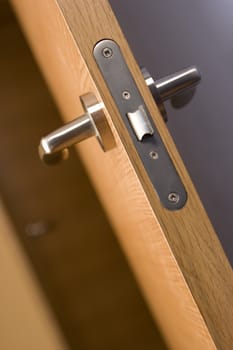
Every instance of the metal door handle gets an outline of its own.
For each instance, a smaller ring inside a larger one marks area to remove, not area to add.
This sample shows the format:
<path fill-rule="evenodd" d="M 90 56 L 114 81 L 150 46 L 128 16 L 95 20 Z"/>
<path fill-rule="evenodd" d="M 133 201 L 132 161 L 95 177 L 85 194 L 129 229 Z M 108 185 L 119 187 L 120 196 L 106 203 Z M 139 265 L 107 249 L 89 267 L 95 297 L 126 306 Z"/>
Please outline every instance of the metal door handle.
<path fill-rule="evenodd" d="M 89 93 L 80 97 L 85 113 L 81 116 L 59 128 L 41 139 L 39 147 L 39 153 L 41 160 L 48 164 L 53 164 L 68 157 L 68 147 L 72 146 L 72 145 L 87 139 L 93 136 L 95 136 L 104 151 L 108 151 L 114 147 L 114 139 L 111 131 L 106 119 L 103 102 L 98 102 L 94 94 Z"/>
<path fill-rule="evenodd" d="M 40 157 L 45 163 L 52 164 L 68 157 L 68 147 L 94 136 L 96 137 L 104 151 L 112 149 L 115 143 L 112 133 L 108 125 L 104 111 L 104 107 L 103 103 L 97 101 L 96 97 L 91 93 L 79 97 L 82 103 L 85 111 L 83 115 L 68 123 L 44 137 L 41 140 L 39 147 L 39 153 Z M 175 73 L 164 78 L 154 81 L 148 71 L 144 68 L 141 70 L 146 83 L 150 90 L 157 104 L 164 119 L 167 120 L 166 113 L 163 103 L 166 100 L 177 94 L 182 92 L 188 88 L 197 85 L 200 80 L 200 74 L 197 68 L 193 66 Z"/>
<path fill-rule="evenodd" d="M 191 66 L 185 69 L 184 69 L 160 79 L 154 80 L 146 68 L 142 68 L 141 70 L 146 83 L 150 90 L 152 94 L 165 121 L 167 121 L 167 117 L 165 108 L 163 102 L 191 88 L 193 88 L 199 83 L 201 79 L 201 75 L 197 67 Z"/>

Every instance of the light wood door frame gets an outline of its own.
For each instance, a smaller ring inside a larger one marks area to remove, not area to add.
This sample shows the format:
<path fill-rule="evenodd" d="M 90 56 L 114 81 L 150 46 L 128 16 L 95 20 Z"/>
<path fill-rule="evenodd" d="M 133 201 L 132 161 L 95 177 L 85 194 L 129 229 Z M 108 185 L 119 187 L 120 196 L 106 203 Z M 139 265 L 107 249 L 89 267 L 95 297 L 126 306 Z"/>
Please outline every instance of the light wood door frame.
<path fill-rule="evenodd" d="M 67 122 L 83 112 L 78 96 L 91 91 L 105 104 L 108 121 L 114 135 L 117 147 L 108 153 L 103 153 L 96 141 L 92 138 L 76 147 L 79 152 L 125 252 L 152 312 L 159 323 L 166 340 L 172 349 L 231 349 L 233 345 L 233 309 L 232 305 L 233 287 L 232 270 L 175 146 L 144 81 L 138 66 L 110 7 L 106 0 L 35 0 L 11 0 L 12 4 L 21 22 L 30 44 L 64 118 Z M 155 194 L 127 132 L 122 122 L 115 104 L 101 75 L 93 56 L 93 46 L 100 40 L 106 38 L 113 39 L 119 44 L 129 67 L 171 157 L 185 185 L 188 195 L 188 202 L 182 210 L 171 212 L 163 208 Z"/>

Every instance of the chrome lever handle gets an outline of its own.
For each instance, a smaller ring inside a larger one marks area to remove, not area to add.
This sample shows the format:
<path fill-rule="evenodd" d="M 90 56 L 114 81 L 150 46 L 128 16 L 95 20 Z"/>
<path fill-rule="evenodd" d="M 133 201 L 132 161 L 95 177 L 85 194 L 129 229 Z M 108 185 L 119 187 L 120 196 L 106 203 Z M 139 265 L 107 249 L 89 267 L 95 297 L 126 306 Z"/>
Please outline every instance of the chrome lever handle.
<path fill-rule="evenodd" d="M 83 106 L 86 113 L 49 134 L 41 139 L 39 146 L 39 156 L 46 164 L 53 164 L 68 157 L 68 147 L 94 136 L 96 137 L 104 151 L 108 151 L 114 147 L 114 139 L 111 131 L 106 119 L 103 103 L 99 103 L 93 94 L 89 93 L 80 97 Z"/>
<path fill-rule="evenodd" d="M 154 80 L 146 68 L 142 68 L 141 70 L 146 83 L 150 90 L 156 102 L 165 121 L 167 121 L 166 113 L 165 108 L 163 102 L 191 88 L 193 88 L 199 83 L 201 79 L 201 75 L 197 67 L 191 66 L 185 69 L 184 69 L 160 79 Z"/>
<path fill-rule="evenodd" d="M 185 91 L 189 88 L 191 88 L 195 86 L 200 82 L 201 76 L 199 71 L 196 66 L 192 66 L 185 69 L 179 71 L 173 74 L 167 76 L 163 78 L 156 80 L 155 84 L 162 99 L 164 101 L 171 98 L 176 95 Z"/>
<path fill-rule="evenodd" d="M 96 135 L 96 128 L 94 127 L 94 123 L 88 112 L 67 124 L 52 132 L 46 136 L 42 138 L 39 147 L 39 154 L 41 159 L 46 163 L 50 163 L 59 160 L 67 158 L 68 153 L 67 148 L 74 144 L 82 141 L 92 136 Z"/>

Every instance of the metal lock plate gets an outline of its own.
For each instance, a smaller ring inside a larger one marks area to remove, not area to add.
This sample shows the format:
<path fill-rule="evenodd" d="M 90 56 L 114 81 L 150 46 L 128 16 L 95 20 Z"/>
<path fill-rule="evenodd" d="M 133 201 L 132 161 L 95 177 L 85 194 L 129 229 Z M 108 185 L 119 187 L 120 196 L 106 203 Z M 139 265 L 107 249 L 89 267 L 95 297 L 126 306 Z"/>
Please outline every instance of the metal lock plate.
<path fill-rule="evenodd" d="M 176 210 L 181 209 L 185 204 L 188 197 L 183 184 L 177 172 L 165 147 L 148 110 L 123 57 L 120 48 L 114 41 L 106 39 L 98 42 L 94 48 L 94 56 L 106 83 L 117 106 L 123 121 L 128 131 L 141 160 L 153 186 L 160 199 L 164 207 L 170 210 Z"/>

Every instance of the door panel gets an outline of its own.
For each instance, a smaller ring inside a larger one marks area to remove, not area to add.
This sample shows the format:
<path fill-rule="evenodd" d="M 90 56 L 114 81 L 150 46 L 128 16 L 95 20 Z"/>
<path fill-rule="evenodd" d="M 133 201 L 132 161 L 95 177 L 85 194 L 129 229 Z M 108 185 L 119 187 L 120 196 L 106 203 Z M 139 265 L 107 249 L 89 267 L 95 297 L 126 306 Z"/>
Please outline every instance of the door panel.
<path fill-rule="evenodd" d="M 58 350 L 62 349 L 97 350 L 138 349 L 136 350 L 166 349 L 164 342 L 148 309 L 100 204 L 79 159 L 74 151 L 67 162 L 62 165 L 49 168 L 41 163 L 37 154 L 37 148 L 40 136 L 48 130 L 58 127 L 61 123 L 60 115 L 44 82 L 8 4 L 0 2 L 0 45 L 5 48 L 0 53 L 0 97 L 1 101 L 0 124 L 0 158 L 1 162 L 0 183 L 0 192 L 4 205 L 0 204 L 0 350 Z"/>
<path fill-rule="evenodd" d="M 77 147 L 94 185 L 138 280 L 153 314 L 158 321 L 170 347 L 176 349 L 214 349 L 215 345 L 222 349 L 228 349 L 232 343 L 232 306 L 230 302 L 233 291 L 232 271 L 189 177 L 174 144 L 153 100 L 109 5 L 106 1 L 76 1 L 68 0 L 33 2 L 25 0 L 13 0 L 13 4 L 38 61 L 54 95 L 56 101 L 67 122 L 83 112 L 78 99 L 79 95 L 92 91 L 106 107 L 107 119 L 115 139 L 116 146 L 112 151 L 104 153 L 93 138 Z M 126 129 L 123 124 L 115 103 L 104 82 L 93 56 L 93 47 L 100 40 L 107 38 L 113 39 L 119 44 L 136 83 L 160 134 L 188 192 L 188 200 L 184 208 L 178 211 L 167 211 L 161 204 L 150 182 Z M 177 333 L 177 327 L 183 331 Z"/>

